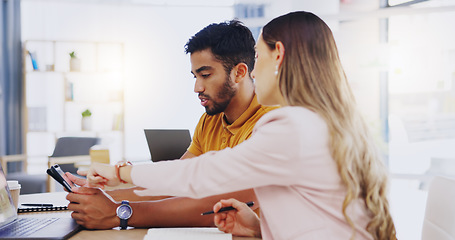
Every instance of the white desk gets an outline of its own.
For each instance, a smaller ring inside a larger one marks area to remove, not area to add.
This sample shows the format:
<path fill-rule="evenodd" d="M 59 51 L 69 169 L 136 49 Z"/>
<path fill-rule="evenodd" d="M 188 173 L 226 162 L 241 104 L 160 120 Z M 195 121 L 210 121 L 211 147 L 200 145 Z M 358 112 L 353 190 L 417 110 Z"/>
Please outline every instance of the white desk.
<path fill-rule="evenodd" d="M 102 239 L 117 240 L 132 239 L 130 240 L 140 239 L 142 240 L 146 234 L 148 229 L 140 229 L 132 228 L 134 229 L 122 230 L 113 229 L 111 230 L 83 230 L 78 233 L 69 239 L 72 240 L 97 240 Z M 51 203 L 55 206 L 67 206 L 69 202 L 65 199 L 67 192 L 54 192 L 52 193 L 46 193 L 34 194 L 20 195 L 19 200 L 19 204 L 24 203 Z M 41 216 L 45 217 L 49 217 L 49 215 L 62 218 L 71 218 L 71 211 L 51 211 L 47 212 L 23 213 L 19 214 L 20 217 L 31 217 L 29 216 L 37 217 Z M 234 240 L 260 240 L 257 238 L 233 237 Z"/>

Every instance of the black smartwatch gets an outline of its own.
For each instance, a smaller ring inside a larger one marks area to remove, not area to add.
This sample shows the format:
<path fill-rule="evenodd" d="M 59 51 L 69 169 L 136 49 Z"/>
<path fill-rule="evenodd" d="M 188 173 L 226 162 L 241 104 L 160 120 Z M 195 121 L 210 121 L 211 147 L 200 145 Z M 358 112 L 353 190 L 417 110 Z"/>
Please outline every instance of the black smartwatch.
<path fill-rule="evenodd" d="M 129 201 L 125 200 L 123 200 L 121 204 L 117 209 L 116 211 L 117 215 L 120 219 L 120 229 L 122 230 L 127 229 L 128 224 L 128 220 L 132 215 L 132 211 L 133 213 L 131 206 L 129 205 Z"/>

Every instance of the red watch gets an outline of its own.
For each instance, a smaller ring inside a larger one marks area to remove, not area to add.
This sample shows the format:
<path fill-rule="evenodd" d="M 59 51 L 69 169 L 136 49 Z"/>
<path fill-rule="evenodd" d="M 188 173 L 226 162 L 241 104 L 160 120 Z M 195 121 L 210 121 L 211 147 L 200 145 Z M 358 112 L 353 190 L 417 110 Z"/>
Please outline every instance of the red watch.
<path fill-rule="evenodd" d="M 132 165 L 133 164 L 129 161 L 123 162 L 125 161 L 121 162 L 120 162 L 115 165 L 116 173 L 117 178 L 118 178 L 121 183 L 127 183 L 127 182 L 121 179 L 120 174 L 120 168 L 128 165 Z"/>

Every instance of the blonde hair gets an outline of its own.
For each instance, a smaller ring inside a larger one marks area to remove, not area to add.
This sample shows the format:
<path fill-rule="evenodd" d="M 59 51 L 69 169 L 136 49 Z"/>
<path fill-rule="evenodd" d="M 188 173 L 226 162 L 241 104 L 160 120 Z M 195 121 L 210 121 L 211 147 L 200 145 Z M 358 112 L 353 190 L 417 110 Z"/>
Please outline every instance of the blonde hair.
<path fill-rule="evenodd" d="M 355 238 L 355 226 L 346 211 L 351 201 L 362 198 L 372 218 L 365 229 L 376 239 L 396 239 L 396 232 L 389 208 L 387 197 L 387 173 L 380 158 L 376 147 L 365 123 L 356 107 L 355 100 L 340 62 L 336 45 L 329 27 L 318 17 L 312 13 L 300 11 L 287 14 L 274 19 L 263 28 L 262 37 L 271 50 L 275 49 L 276 42 L 279 41 L 283 43 L 285 50 L 284 58 L 278 73 L 280 90 L 289 105 L 294 106 L 302 106 L 316 112 L 325 119 L 329 129 L 331 154 L 337 165 L 340 176 L 347 189 L 347 193 L 344 200 L 342 210 L 344 217 L 353 230 L 352 238 Z"/>

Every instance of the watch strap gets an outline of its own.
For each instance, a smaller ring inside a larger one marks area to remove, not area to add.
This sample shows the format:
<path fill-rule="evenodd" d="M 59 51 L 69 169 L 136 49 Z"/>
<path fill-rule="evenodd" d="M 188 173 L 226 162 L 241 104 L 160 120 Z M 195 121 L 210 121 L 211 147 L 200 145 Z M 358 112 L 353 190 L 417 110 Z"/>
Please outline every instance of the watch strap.
<path fill-rule="evenodd" d="M 128 223 L 128 219 L 120 219 L 120 229 L 123 230 L 127 229 Z"/>

